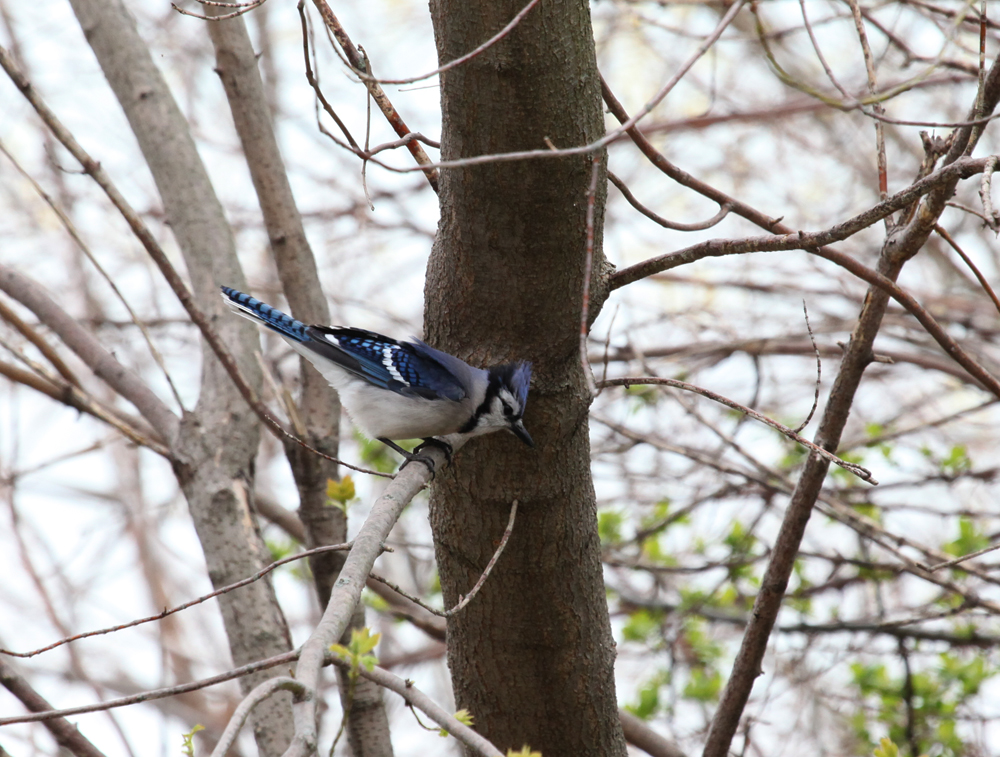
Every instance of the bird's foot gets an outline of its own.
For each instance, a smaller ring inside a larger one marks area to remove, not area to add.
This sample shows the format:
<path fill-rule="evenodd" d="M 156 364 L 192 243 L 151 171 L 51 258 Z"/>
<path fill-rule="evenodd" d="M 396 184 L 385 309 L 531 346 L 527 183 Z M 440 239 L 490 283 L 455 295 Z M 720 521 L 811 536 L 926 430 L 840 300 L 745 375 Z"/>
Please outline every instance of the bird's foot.
<path fill-rule="evenodd" d="M 453 448 L 450 443 L 442 439 L 431 437 L 425 439 L 415 448 L 413 454 L 419 454 L 424 448 L 437 448 L 442 450 L 449 465 L 452 461 L 453 453 Z"/>
<path fill-rule="evenodd" d="M 436 467 L 433 459 L 425 455 L 421 455 L 412 453 L 408 453 L 405 460 L 400 466 L 399 470 L 401 471 L 412 462 L 419 462 L 423 464 L 428 468 L 432 480 L 436 477 Z"/>
<path fill-rule="evenodd" d="M 438 443 L 430 446 L 437 446 L 446 445 L 447 449 L 444 451 L 450 463 L 451 453 L 451 446 L 446 442 L 442 442 L 435 439 L 426 439 L 412 452 L 407 451 L 388 439 L 384 438 L 377 439 L 393 449 L 405 458 L 399 469 L 400 471 L 412 462 L 416 461 L 425 465 L 429 470 L 432 480 L 436 474 L 436 467 L 435 462 L 431 457 L 419 453 L 431 441 Z"/>

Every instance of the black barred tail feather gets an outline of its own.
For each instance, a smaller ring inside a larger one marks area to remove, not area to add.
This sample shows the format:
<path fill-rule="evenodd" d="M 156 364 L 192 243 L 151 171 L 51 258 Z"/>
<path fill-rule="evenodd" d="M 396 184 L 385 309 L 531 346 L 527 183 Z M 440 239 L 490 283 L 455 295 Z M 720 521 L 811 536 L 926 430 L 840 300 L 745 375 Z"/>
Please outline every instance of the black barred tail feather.
<path fill-rule="evenodd" d="M 309 339 L 306 333 L 306 325 L 275 308 L 251 296 L 230 287 L 222 286 L 223 298 L 233 311 L 244 317 L 263 324 L 269 328 L 281 334 L 297 341 L 303 342 Z"/>

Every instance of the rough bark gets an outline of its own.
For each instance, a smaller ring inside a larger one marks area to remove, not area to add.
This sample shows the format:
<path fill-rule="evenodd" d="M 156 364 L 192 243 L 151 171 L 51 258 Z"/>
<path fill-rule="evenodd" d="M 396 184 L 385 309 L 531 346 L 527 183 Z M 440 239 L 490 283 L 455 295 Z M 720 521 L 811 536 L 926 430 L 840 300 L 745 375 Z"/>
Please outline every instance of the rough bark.
<path fill-rule="evenodd" d="M 181 112 L 136 28 L 134 20 L 120 1 L 73 0 L 72 6 L 87 39 L 127 117 L 160 193 L 169 222 L 186 264 L 195 299 L 237 357 L 241 371 L 256 388 L 260 386 L 260 373 L 253 356 L 259 345 L 254 327 L 228 315 L 218 295 L 219 284 L 246 287 L 231 233 Z M 213 585 L 222 586 L 258 571 L 268 558 L 252 507 L 253 463 L 258 444 L 259 426 L 219 362 L 204 345 L 201 391 L 195 412 L 185 414 L 173 451 L 175 472 L 188 503 Z M 234 663 L 241 665 L 290 650 L 289 632 L 269 581 L 261 581 L 219 598 Z M 292 736 L 290 695 L 284 693 L 263 703 L 254 713 L 255 734 L 261 755 L 280 755 Z M 271 675 L 265 672 L 240 680 L 246 692 Z"/>
<path fill-rule="evenodd" d="M 448 622 L 449 660 L 457 705 L 473 712 L 477 729 L 502 750 L 529 745 L 548 757 L 625 754 L 625 745 L 617 714 L 613 674 L 614 652 L 601 569 L 587 425 L 589 396 L 577 351 L 585 259 L 586 193 L 592 175 L 590 157 L 494 164 L 443 170 L 441 178 L 441 220 L 426 280 L 426 322 L 429 341 L 480 365 L 516 358 L 534 361 L 534 378 L 525 421 L 538 446 L 530 451 L 505 433 L 475 439 L 436 478 L 430 515 L 445 601 L 450 606 L 475 583 L 503 532 L 513 498 L 520 502 L 518 521 L 507 549 L 477 599 Z M 441 75 L 443 160 L 514 150 L 578 146 L 600 138 L 604 130 L 589 5 L 577 0 L 539 4 L 507 37 L 475 59 Z M 457 0 L 432 0 L 431 7 L 440 62 L 452 60 L 496 33 L 524 5 L 520 0 L 470 3 Z M 603 170 L 596 201 L 594 276 L 590 314 L 599 311 L 607 267 L 600 247 L 605 191 Z"/>

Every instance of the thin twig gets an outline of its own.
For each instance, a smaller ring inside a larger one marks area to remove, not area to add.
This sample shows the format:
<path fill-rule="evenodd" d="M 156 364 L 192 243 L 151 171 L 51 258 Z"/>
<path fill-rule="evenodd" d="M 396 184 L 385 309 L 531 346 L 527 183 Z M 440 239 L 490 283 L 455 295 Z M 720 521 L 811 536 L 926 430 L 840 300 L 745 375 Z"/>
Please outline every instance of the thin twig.
<path fill-rule="evenodd" d="M 951 182 L 980 172 L 987 159 L 960 158 L 857 216 L 822 232 L 815 233 L 797 232 L 765 237 L 756 237 L 739 240 L 711 240 L 628 267 L 615 273 L 611 278 L 610 286 L 612 290 L 659 272 L 704 258 L 755 252 L 801 249 L 835 263 L 865 281 L 885 291 L 914 316 L 949 356 L 990 392 L 1000 398 L 1000 382 L 961 347 L 917 301 L 889 278 L 867 267 L 851 256 L 830 249 L 828 245 L 846 238 L 908 204 L 917 198 Z"/>
<path fill-rule="evenodd" d="M 370 147 L 371 123 L 371 104 L 373 99 L 369 90 L 369 94 L 366 98 L 366 112 L 364 150 L 367 153 Z M 371 211 L 374 212 L 375 208 L 371 198 L 367 182 L 366 170 L 369 162 L 369 158 L 362 158 L 361 175 L 361 179 L 363 191 Z M 367 55 L 363 47 L 359 46 L 359 51 L 364 57 L 367 71 L 370 67 Z M 344 721 L 346 724 L 346 715 Z"/>
<path fill-rule="evenodd" d="M 410 594 L 394 583 L 374 573 L 370 574 L 371 578 L 387 586 L 397 593 L 438 617 L 446 618 L 455 615 L 465 607 L 480 590 L 503 551 L 512 533 L 518 506 L 518 500 L 513 500 L 508 523 L 500 542 L 491 559 L 471 591 L 466 595 L 453 607 L 447 610 L 439 610 L 427 604 L 419 598 Z"/>
<path fill-rule="evenodd" d="M 246 2 L 235 2 L 223 0 L 195 0 L 200 4 L 206 6 L 229 8 L 237 9 L 242 8 L 251 9 L 263 4 L 267 0 L 250 0 Z M 216 16 L 211 18 L 216 19 L 221 18 Z"/>
<path fill-rule="evenodd" d="M 212 592 L 152 616 L 137 619 L 124 624 L 78 634 L 58 641 L 44 647 L 27 652 L 17 652 L 0 648 L 0 654 L 18 658 L 29 658 L 78 640 L 119 631 L 146 623 L 161 620 L 176 613 L 256 581 L 282 565 L 317 554 L 335 551 L 346 551 L 351 549 L 353 542 L 323 546 L 300 552 L 274 562 L 247 578 L 223 587 Z"/>
<path fill-rule="evenodd" d="M 514 499 L 512 503 L 508 523 L 497 549 L 478 580 L 470 592 L 465 596 L 452 608 L 445 613 L 446 618 L 461 611 L 475 596 L 484 584 L 503 551 L 512 533 L 518 508 L 518 500 Z"/>
<path fill-rule="evenodd" d="M 133 404 L 166 447 L 170 448 L 178 428 L 178 418 L 138 375 L 123 365 L 85 328 L 74 318 L 64 311 L 42 286 L 28 277 L 0 263 L 0 289 L 26 307 L 44 324 L 60 337 L 62 343 L 76 354 L 94 374 L 121 396 Z"/>
<path fill-rule="evenodd" d="M 586 195 L 587 208 L 586 213 L 586 239 L 579 339 L 579 349 L 581 365 L 591 398 L 597 397 L 597 391 L 587 354 L 587 338 L 589 331 L 589 307 L 594 248 L 594 220 L 596 193 L 600 171 L 601 155 L 593 155 L 592 161 L 591 180 Z"/>
<path fill-rule="evenodd" d="M 76 757 L 106 757 L 103 753 L 79 732 L 76 724 L 68 722 L 58 713 L 44 719 L 45 725 L 56 742 Z M 53 713 L 51 706 L 30 684 L 25 678 L 18 673 L 5 661 L 0 660 L 0 684 L 25 705 L 31 712 L 47 714 Z"/>
<path fill-rule="evenodd" d="M 366 71 L 356 70 L 355 73 L 363 80 L 370 80 L 381 84 L 402 85 L 413 83 L 433 77 L 465 63 L 481 54 L 508 35 L 534 7 L 538 4 L 539 0 L 532 0 L 513 17 L 511 21 L 492 37 L 470 52 L 443 65 L 433 71 L 419 76 L 402 79 L 380 79 L 373 77 Z"/>
<path fill-rule="evenodd" d="M 95 704 L 59 710 L 48 709 L 28 715 L 0 718 L 0 726 L 44 721 L 76 715 L 107 710 L 184 694 L 229 681 L 255 672 L 293 663 L 300 658 L 300 650 L 295 650 L 239 667 L 211 677 L 175 686 L 157 689 Z M 407 703 L 421 710 L 458 740 L 484 757 L 501 756 L 500 752 L 483 737 L 445 711 L 410 681 L 402 679 L 377 666 L 370 671 L 362 666 L 359 671 L 360 675 L 387 689 L 399 694 Z M 324 665 L 347 666 L 345 662 L 327 652 L 323 660 Z M 0 667 L 5 665 L 0 659 Z"/>
<path fill-rule="evenodd" d="M 802 437 L 793 430 L 754 410 L 723 396 L 689 383 L 668 378 L 648 377 L 623 377 L 602 381 L 602 388 L 606 386 L 622 386 L 627 388 L 636 385 L 663 385 L 695 393 L 738 411 L 775 429 L 830 462 L 844 469 L 870 484 L 877 486 L 878 482 L 867 469 L 859 465 L 845 461 L 825 449 Z"/>
<path fill-rule="evenodd" d="M 25 337 L 29 342 L 35 346 L 58 373 L 72 386 L 81 388 L 81 384 L 78 378 L 63 360 L 55 349 L 31 326 L 17 315 L 4 301 L 0 299 L 0 319 L 6 322 Z"/>
<path fill-rule="evenodd" d="M 804 26 L 806 30 L 814 50 L 828 78 L 831 82 L 841 93 L 846 99 L 851 97 L 844 87 L 842 86 L 834 75 L 820 48 L 807 14 L 805 0 L 799 0 L 799 3 Z"/>
<path fill-rule="evenodd" d="M 815 356 L 817 369 L 816 380 L 814 390 L 814 399 L 810 410 L 805 420 L 799 426 L 794 429 L 795 433 L 801 432 L 808 424 L 811 420 L 818 406 L 822 374 L 822 365 L 820 353 L 816 343 L 809 319 L 808 312 L 805 300 L 803 300 L 803 311 L 808 334 Z"/>
<path fill-rule="evenodd" d="M 951 201 L 947 201 L 946 206 L 955 208 L 969 214 L 977 217 L 984 221 L 988 225 L 991 221 L 984 214 L 974 209 L 957 202 Z"/>
<path fill-rule="evenodd" d="M 937 233 L 950 245 L 972 271 L 983 288 L 989 296 L 998 312 L 1000 314 L 1000 299 L 985 277 L 974 263 L 945 229 L 937 223 L 934 228 Z"/>
<path fill-rule="evenodd" d="M 137 427 L 138 419 L 130 418 L 114 408 L 107 407 L 80 389 L 68 383 L 61 383 L 53 376 L 42 371 L 41 366 L 31 365 L 34 372 L 25 371 L 13 365 L 0 361 L 0 374 L 11 380 L 29 387 L 56 400 L 107 423 L 137 445 L 144 446 L 170 460 L 170 448 L 148 435 L 153 432 L 151 428 L 147 434 Z M 20 359 L 25 360 L 24 355 L 19 355 Z"/>
<path fill-rule="evenodd" d="M 326 26 L 336 39 L 343 51 L 351 67 L 356 70 L 367 72 L 368 68 L 360 52 L 351 40 L 328 4 L 325 0 L 313 0 L 323 19 Z M 363 81 L 370 94 L 397 135 L 401 138 L 412 131 L 403 120 L 377 81 L 368 79 Z M 438 191 L 438 172 L 417 140 L 411 140 L 406 146 L 434 191 Z"/>
<path fill-rule="evenodd" d="M 698 223 L 686 224 L 669 221 L 643 205 L 637 200 L 624 182 L 612 172 L 608 171 L 608 178 L 619 190 L 628 202 L 637 210 L 651 220 L 667 229 L 682 231 L 695 231 L 708 229 L 716 225 L 726 217 L 732 208 L 730 204 L 724 202 L 717 213 L 709 219 Z"/>
<path fill-rule="evenodd" d="M 553 150 L 548 148 L 471 156 L 466 158 L 423 163 L 415 167 L 402 167 L 392 166 L 377 160 L 371 160 L 387 170 L 398 173 L 426 172 L 443 168 L 461 167 L 536 159 L 555 159 L 576 155 L 592 154 L 619 139 L 654 109 L 672 90 L 694 65 L 715 43 L 748 0 L 735 0 L 713 31 L 705 37 L 702 44 L 675 72 L 668 82 L 632 117 L 594 142 L 582 146 Z M 400 136 L 410 133 L 401 121 L 395 122 L 390 118 L 390 123 Z M 324 0 L 313 0 L 327 21 L 326 13 L 332 14 Z M 333 35 L 338 36 L 339 27 L 339 21 Z M 407 144 L 412 153 L 415 142 Z M 399 118 L 393 109 L 394 118 Z M 356 56 L 358 51 L 352 47 Z M 378 85 L 371 81 L 372 86 Z"/>
<path fill-rule="evenodd" d="M 228 7 L 238 7 L 238 9 L 230 13 L 216 16 L 209 16 L 188 11 L 181 8 L 175 3 L 171 2 L 171 7 L 180 14 L 193 17 L 205 21 L 216 22 L 234 18 L 241 16 L 262 5 L 267 0 L 254 0 L 248 3 L 234 3 L 212 2 L 209 0 L 198 0 L 201 4 L 208 5 Z"/>
<path fill-rule="evenodd" d="M 28 715 L 13 716 L 0 718 L 0 726 L 45 721 L 53 718 L 66 717 L 108 710 L 180 695 L 230 681 L 256 672 L 294 663 L 299 658 L 299 651 L 295 650 L 229 670 L 217 675 L 183 684 L 151 690 L 102 702 L 57 710 L 51 709 Z M 5 665 L 4 661 L 0 658 L 0 666 Z"/>
<path fill-rule="evenodd" d="M 928 572 L 934 572 L 943 568 L 954 566 L 973 558 L 983 555 L 996 550 L 1000 548 L 1000 543 L 998 543 L 982 549 L 956 558 L 951 560 L 927 567 Z"/>
<path fill-rule="evenodd" d="M 866 68 L 869 94 L 873 99 L 878 97 L 878 89 L 874 61 L 865 29 L 858 0 L 847 0 L 851 9 L 862 50 Z M 885 200 L 888 194 L 887 164 L 883 123 L 880 119 L 876 119 L 875 124 L 877 148 L 877 158 L 880 199 Z M 875 115 L 884 116 L 884 109 L 881 103 L 876 100 L 872 105 L 872 109 Z M 888 215 L 886 221 L 887 230 L 891 229 L 892 225 Z"/>
<path fill-rule="evenodd" d="M 314 74 L 312 65 L 310 61 L 310 43 L 311 35 L 305 11 L 305 0 L 299 0 L 297 7 L 299 13 L 302 32 L 304 61 L 307 80 L 327 114 L 332 118 L 344 134 L 352 150 L 360 150 L 360 148 L 348 129 L 327 100 L 320 87 L 318 77 Z M 321 130 L 326 132 L 319 120 L 319 116 L 317 111 L 317 122 Z M 311 48 L 315 51 L 315 45 Z"/>
<path fill-rule="evenodd" d="M 379 685 L 401 696 L 407 704 L 421 710 L 442 728 L 457 739 L 473 753 L 481 757 L 502 757 L 503 753 L 492 743 L 439 706 L 434 700 L 414 686 L 412 681 L 400 678 L 377 666 L 368 672 L 363 666 L 360 670 L 360 674 Z M 334 664 L 345 665 L 342 661 L 332 660 Z"/>
<path fill-rule="evenodd" d="M 72 221 L 56 202 L 7 150 L 0 141 L 0 150 L 12 163 L 18 171 L 32 186 L 37 193 L 55 214 L 69 235 L 109 286 L 128 313 L 132 321 L 139 329 L 155 362 L 160 369 L 179 409 L 183 410 L 184 406 L 179 393 L 168 371 L 160 353 L 154 344 L 147 328 L 132 308 L 112 278 L 93 254 L 90 248 L 80 235 Z M 79 386 L 78 382 L 67 376 L 67 380 Z M 61 371 L 54 362 L 54 367 Z"/>

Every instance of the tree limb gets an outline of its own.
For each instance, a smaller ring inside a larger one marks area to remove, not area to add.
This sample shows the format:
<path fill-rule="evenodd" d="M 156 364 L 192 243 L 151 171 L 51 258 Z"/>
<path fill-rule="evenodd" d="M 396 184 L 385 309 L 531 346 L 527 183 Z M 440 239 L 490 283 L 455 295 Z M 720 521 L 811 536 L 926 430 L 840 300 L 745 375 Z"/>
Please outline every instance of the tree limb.
<path fill-rule="evenodd" d="M 44 719 L 45 726 L 59 745 L 78 757 L 106 757 L 103 753 L 80 733 L 76 725 L 69 722 L 62 716 Z M 0 683 L 32 712 L 37 713 L 53 711 L 51 704 L 35 691 L 25 679 L 21 676 L 5 661 L 0 658 Z"/>
<path fill-rule="evenodd" d="M 100 378 L 122 397 L 132 403 L 168 446 L 172 445 L 178 431 L 179 423 L 177 417 L 148 387 L 139 376 L 124 366 L 95 339 L 79 322 L 64 311 L 45 291 L 42 287 L 29 278 L 0 263 L 0 289 L 29 309 L 44 323 Z"/>
<path fill-rule="evenodd" d="M 341 637 L 347 627 L 376 558 L 381 553 L 384 542 L 403 509 L 430 478 L 430 472 L 424 465 L 412 464 L 400 471 L 373 505 L 371 512 L 353 541 L 353 546 L 341 570 L 321 620 L 303 646 L 294 677 L 306 686 L 309 692 L 314 693 L 318 690 L 319 674 L 326 650 Z M 315 751 L 317 743 L 316 718 L 316 697 L 312 696 L 294 706 L 295 736 L 284 757 L 306 757 Z M 444 452 L 435 446 L 422 453 L 433 458 L 436 469 L 440 469 L 445 462 Z M 457 440 L 452 442 L 454 452 L 460 448 L 461 443 Z"/>

